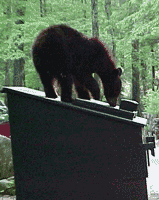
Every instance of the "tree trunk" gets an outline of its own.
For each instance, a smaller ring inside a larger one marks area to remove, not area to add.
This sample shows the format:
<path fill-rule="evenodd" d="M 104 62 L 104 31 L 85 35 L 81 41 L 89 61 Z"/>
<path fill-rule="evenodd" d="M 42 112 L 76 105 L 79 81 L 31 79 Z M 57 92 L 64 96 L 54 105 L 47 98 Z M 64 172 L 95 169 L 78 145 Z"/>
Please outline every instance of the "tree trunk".
<path fill-rule="evenodd" d="M 118 102 L 116 102 L 120 105 L 121 100 L 123 97 L 122 93 L 120 93 L 118 98 Z M 121 66 L 124 70 L 124 54 L 122 54 Z M 123 84 L 122 85 L 121 91 L 124 91 Z M 121 77 L 121 82 L 122 80 L 122 75 Z"/>
<path fill-rule="evenodd" d="M 41 17 L 44 17 L 46 14 L 46 4 L 45 0 L 40 0 L 40 7 Z"/>
<path fill-rule="evenodd" d="M 146 92 L 148 88 L 147 87 L 147 83 L 146 85 L 147 81 L 146 83 L 147 71 L 147 66 L 144 62 L 144 60 L 141 60 L 142 72 L 141 77 L 142 75 L 142 79 L 143 91 L 143 95 L 146 95 Z"/>
<path fill-rule="evenodd" d="M 25 76 L 24 67 L 25 61 L 23 57 L 22 57 L 18 59 L 15 59 L 14 62 L 14 70 L 13 85 L 16 86 L 25 86 Z M 25 15 L 25 9 L 26 11 L 25 5 L 24 7 L 25 3 L 26 0 L 22 0 L 24 1 L 24 5 L 23 5 L 19 6 L 18 4 L 17 8 L 18 7 L 16 10 L 16 16 L 20 18 Z M 17 45 L 17 50 L 23 51 L 24 45 L 24 43 L 22 43 L 19 45 L 15 42 L 16 47 Z M 15 21 L 15 24 L 24 24 L 24 20 L 20 19 L 19 19 Z M 18 29 L 21 31 L 21 35 L 17 35 L 17 39 L 18 41 L 20 37 L 21 38 L 23 34 L 20 28 Z"/>
<path fill-rule="evenodd" d="M 155 74 L 155 66 L 152 66 L 152 89 L 154 92 L 154 88 Z M 153 48 L 151 50 L 152 56 L 153 58 L 153 52 L 154 52 Z"/>
<path fill-rule="evenodd" d="M 98 18 L 98 0 L 91 0 L 92 6 L 92 36 L 95 37 L 99 37 L 99 33 Z M 98 75 L 96 74 L 94 74 L 94 77 L 97 82 L 98 82 L 100 89 L 101 91 L 100 79 Z"/>
<path fill-rule="evenodd" d="M 92 4 L 92 33 L 93 37 L 98 37 L 99 36 L 99 32 L 98 19 L 98 1 L 96 0 L 91 0 Z"/>
<path fill-rule="evenodd" d="M 9 59 L 8 58 L 5 62 L 5 81 L 4 85 L 6 86 L 10 86 L 11 85 L 10 80 L 10 75 L 9 73 L 11 60 Z M 7 0 L 6 4 L 7 6 L 4 10 L 4 14 L 6 14 L 7 19 L 10 19 L 11 17 L 11 0 Z M 11 27 L 10 20 L 8 20 L 8 24 L 7 22 L 6 27 L 7 30 L 5 31 L 9 32 L 11 31 Z M 6 105 L 7 107 L 8 105 L 7 98 L 7 94 L 3 93 L 3 95 L 2 95 L 4 98 L 4 102 Z M 6 37 L 7 41 L 9 39 L 9 35 L 7 35 Z"/>
<path fill-rule="evenodd" d="M 111 14 L 112 14 L 111 9 L 111 0 L 105 0 L 105 11 L 107 15 L 109 26 L 110 24 L 110 22 L 109 22 Z M 112 40 L 112 44 L 113 48 L 112 52 L 115 58 L 116 50 L 116 45 L 114 39 L 114 29 L 113 28 L 109 30 L 110 35 L 111 33 Z"/>
<path fill-rule="evenodd" d="M 85 1 L 87 0 L 81 0 L 81 3 L 84 4 L 83 7 L 83 17 L 86 18 L 87 17 L 86 14 L 86 10 L 84 6 L 87 2 Z"/>
<path fill-rule="evenodd" d="M 134 100 L 138 102 L 139 104 L 138 108 L 139 114 L 138 112 L 139 116 L 141 116 L 141 112 L 140 99 L 140 89 L 139 76 L 140 78 L 139 70 L 138 65 L 139 67 L 139 55 L 138 57 L 139 49 L 139 40 L 136 40 L 132 41 L 132 100 Z"/>

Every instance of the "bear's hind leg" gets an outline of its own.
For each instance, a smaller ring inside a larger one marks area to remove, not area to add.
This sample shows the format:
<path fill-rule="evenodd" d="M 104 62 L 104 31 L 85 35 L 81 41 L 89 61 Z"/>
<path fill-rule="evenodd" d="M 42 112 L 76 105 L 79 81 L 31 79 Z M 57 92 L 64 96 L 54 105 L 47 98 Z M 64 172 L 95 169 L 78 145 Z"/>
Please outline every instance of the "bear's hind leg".
<path fill-rule="evenodd" d="M 92 76 L 89 76 L 85 78 L 85 84 L 86 88 L 90 91 L 92 95 L 95 100 L 99 100 L 100 98 L 100 91 L 99 86 L 97 82 Z"/>
<path fill-rule="evenodd" d="M 93 77 L 89 76 L 85 77 L 81 77 L 77 79 L 77 77 L 74 78 L 74 82 L 75 82 L 76 89 L 78 93 L 79 98 L 83 99 L 87 99 L 90 100 L 90 96 L 88 90 L 90 91 L 92 95 L 95 100 L 99 100 L 100 96 L 100 91 L 99 86 L 97 82 Z"/>
<path fill-rule="evenodd" d="M 90 100 L 90 96 L 88 91 L 85 87 L 83 83 L 80 82 L 82 81 L 79 81 L 74 75 L 74 82 L 78 95 L 79 98 L 83 99 Z M 80 80 L 82 80 L 81 78 Z"/>

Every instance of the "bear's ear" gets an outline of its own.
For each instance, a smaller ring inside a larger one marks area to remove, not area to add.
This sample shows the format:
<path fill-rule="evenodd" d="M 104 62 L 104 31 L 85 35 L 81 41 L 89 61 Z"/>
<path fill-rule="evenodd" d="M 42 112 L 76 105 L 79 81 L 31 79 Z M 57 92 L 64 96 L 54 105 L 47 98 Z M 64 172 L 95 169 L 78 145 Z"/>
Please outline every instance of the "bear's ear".
<path fill-rule="evenodd" d="M 121 76 L 122 72 L 122 69 L 120 68 L 115 69 L 113 70 L 111 75 L 115 77 L 120 76 Z"/>
<path fill-rule="evenodd" d="M 118 72 L 118 74 L 120 77 L 122 73 L 122 69 L 121 68 L 117 68 Z"/>

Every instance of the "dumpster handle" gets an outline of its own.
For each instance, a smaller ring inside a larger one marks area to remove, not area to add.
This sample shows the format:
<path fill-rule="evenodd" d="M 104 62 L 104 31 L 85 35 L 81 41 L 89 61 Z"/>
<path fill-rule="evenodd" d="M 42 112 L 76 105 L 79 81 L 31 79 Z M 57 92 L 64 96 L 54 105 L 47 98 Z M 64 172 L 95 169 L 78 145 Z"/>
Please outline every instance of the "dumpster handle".
<path fill-rule="evenodd" d="M 155 138 L 153 137 L 146 137 L 146 142 L 148 143 L 144 144 L 143 144 L 147 153 L 148 165 L 149 167 L 150 165 L 149 154 L 149 150 L 151 150 L 151 155 L 154 156 L 155 156 L 155 153 L 154 148 L 156 148 L 155 143 Z"/>

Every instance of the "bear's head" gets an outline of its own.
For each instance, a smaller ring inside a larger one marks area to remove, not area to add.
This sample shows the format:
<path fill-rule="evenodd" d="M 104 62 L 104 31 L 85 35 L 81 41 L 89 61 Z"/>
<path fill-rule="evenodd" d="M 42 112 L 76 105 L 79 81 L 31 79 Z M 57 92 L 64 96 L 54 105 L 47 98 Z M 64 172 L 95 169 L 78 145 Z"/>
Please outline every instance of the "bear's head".
<path fill-rule="evenodd" d="M 115 107 L 117 102 L 117 99 L 121 91 L 122 84 L 121 83 L 120 77 L 122 73 L 122 72 L 121 68 L 116 68 L 118 69 L 114 69 L 111 74 L 108 75 L 103 84 L 104 86 L 104 93 L 107 100 L 110 105 L 111 106 Z"/>

